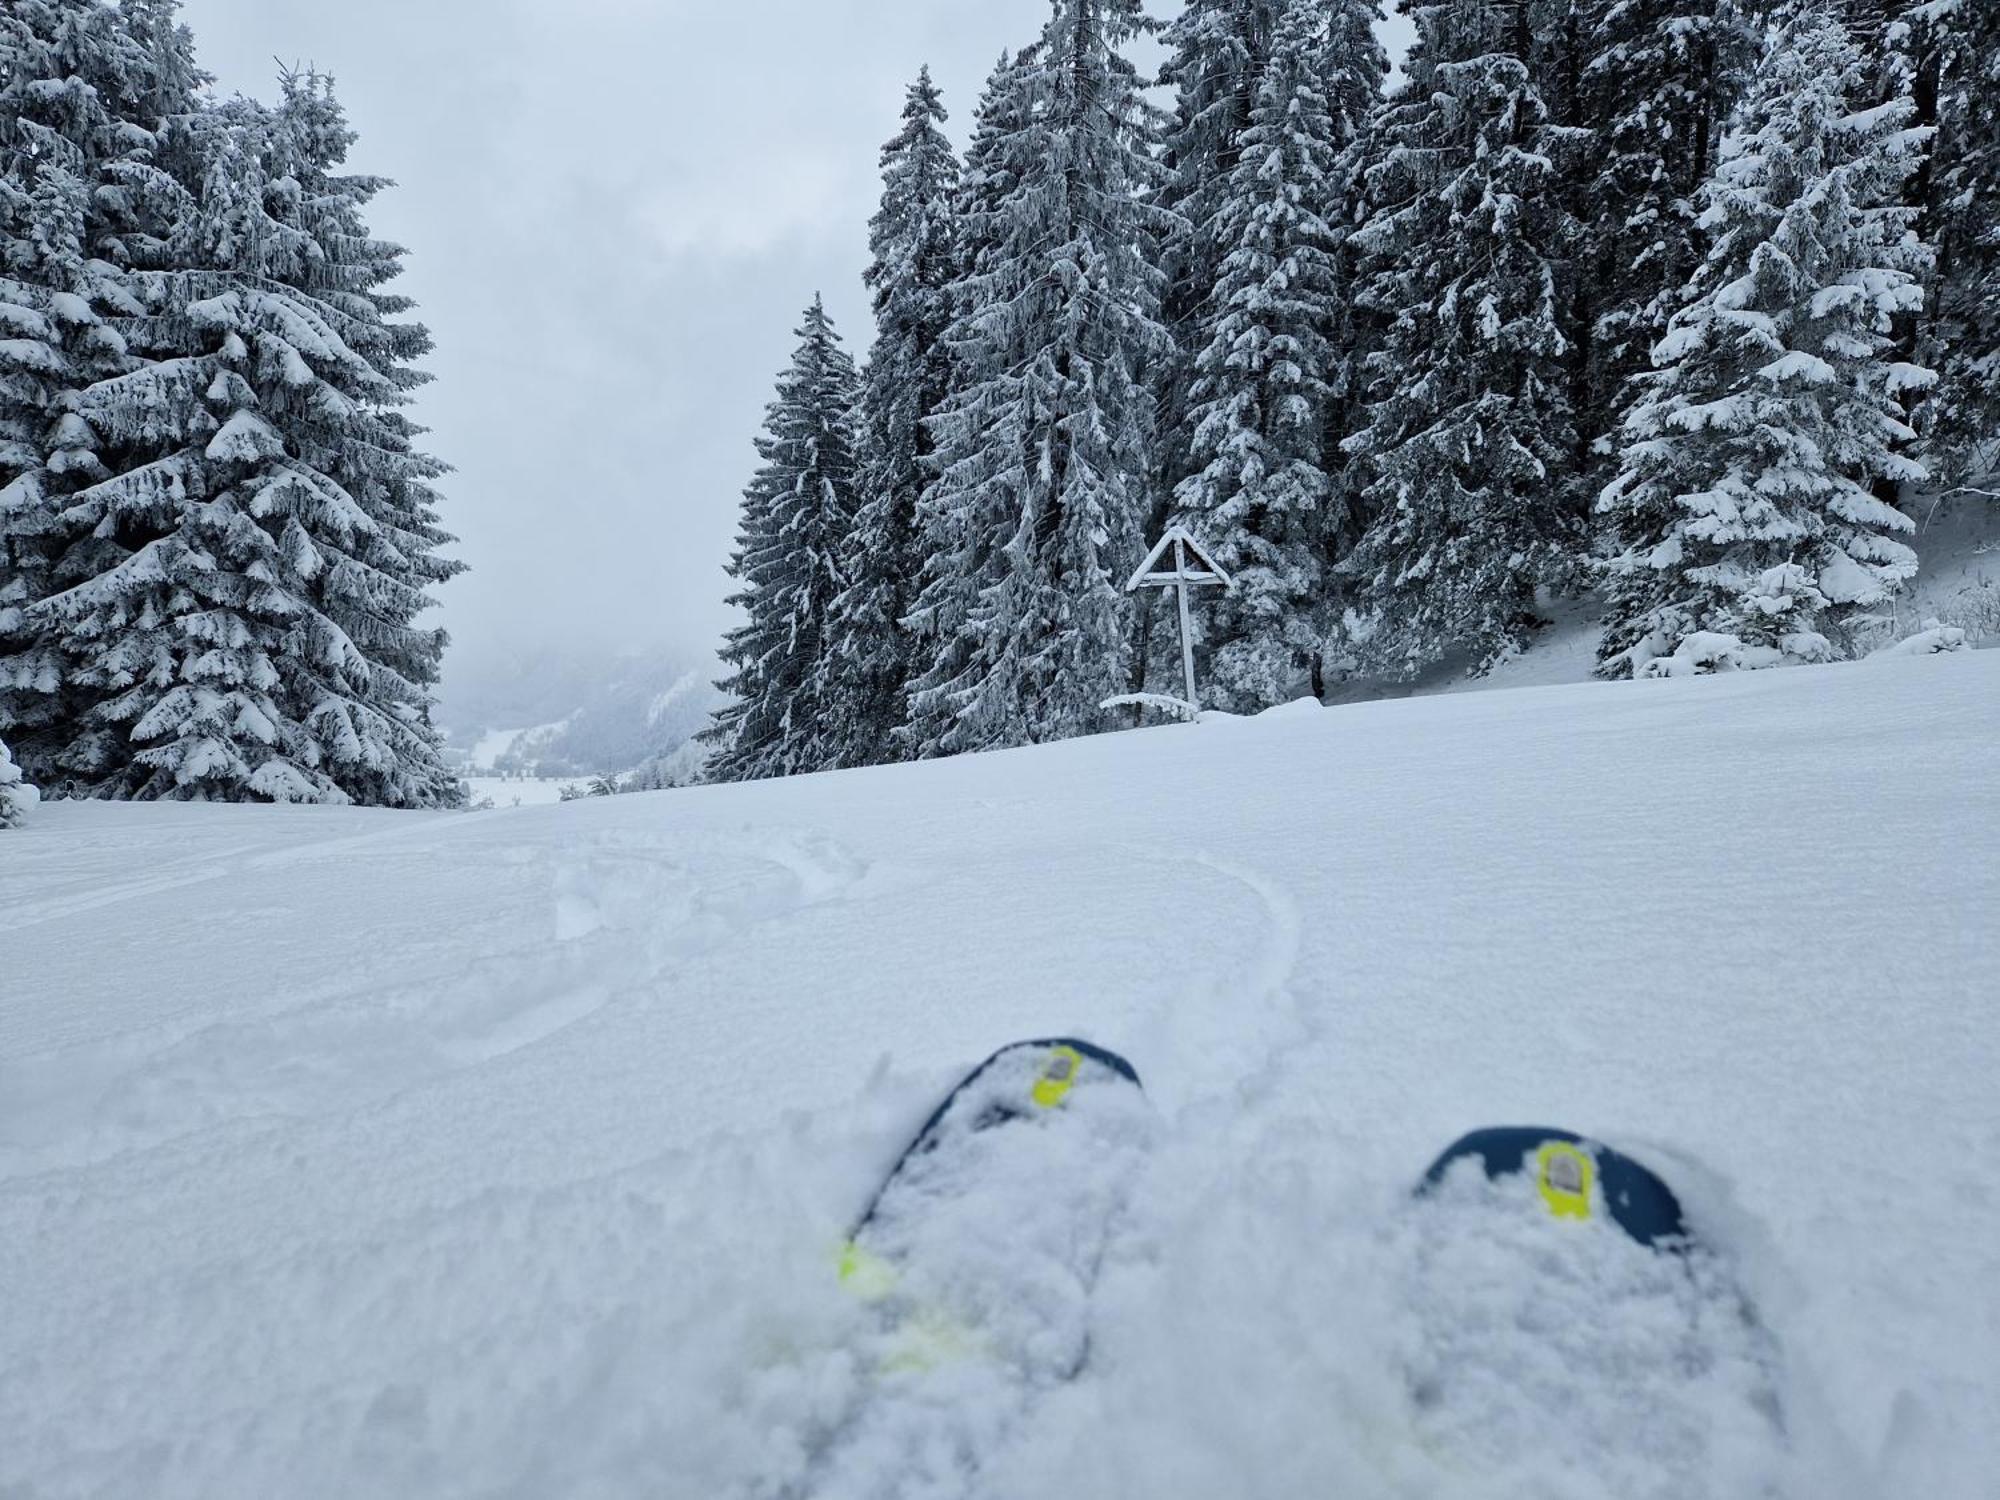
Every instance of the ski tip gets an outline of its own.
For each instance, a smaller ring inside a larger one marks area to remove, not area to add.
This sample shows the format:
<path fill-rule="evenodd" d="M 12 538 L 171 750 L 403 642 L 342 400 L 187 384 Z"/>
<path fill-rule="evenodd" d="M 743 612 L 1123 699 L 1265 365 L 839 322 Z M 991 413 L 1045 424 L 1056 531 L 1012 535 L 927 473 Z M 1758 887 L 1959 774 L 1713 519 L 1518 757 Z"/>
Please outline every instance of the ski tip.
<path fill-rule="evenodd" d="M 1684 1246 L 1691 1241 L 1680 1199 L 1658 1175 L 1620 1152 L 1570 1131 L 1549 1127 L 1492 1127 L 1471 1132 L 1454 1143 L 1432 1164 L 1415 1190 L 1418 1197 L 1432 1192 L 1459 1161 L 1478 1160 L 1489 1180 L 1525 1173 L 1535 1177 L 1542 1204 L 1554 1217 L 1587 1220 L 1595 1214 L 1600 1197 L 1605 1213 L 1628 1237 L 1649 1248 L 1668 1250 Z"/>
<path fill-rule="evenodd" d="M 849 1234 L 850 1243 L 858 1240 L 876 1218 L 886 1193 L 908 1164 L 935 1149 L 945 1124 L 961 1101 L 974 1093 L 981 1080 L 999 1065 L 1020 1054 L 1040 1055 L 1022 1107 L 1031 1103 L 1037 1111 L 1059 1111 L 1082 1076 L 1086 1062 L 1095 1065 L 1143 1093 L 1143 1085 L 1135 1068 L 1121 1055 L 1074 1037 L 1045 1037 L 1013 1043 L 997 1050 L 972 1070 L 940 1102 L 893 1167 Z M 1003 1104 L 987 1111 L 994 1123 L 1018 1117 L 1024 1110 Z M 973 1123 L 974 1131 L 985 1127 L 981 1122 Z"/>
<path fill-rule="evenodd" d="M 1017 1042 L 1001 1048 L 993 1054 L 970 1075 L 974 1077 L 999 1060 L 1018 1051 L 1042 1049 L 1056 1056 L 1066 1050 L 1074 1055 L 1078 1061 L 1086 1059 L 1104 1066 L 1134 1085 L 1143 1088 L 1139 1074 L 1130 1062 L 1118 1054 L 1096 1045 L 1073 1037 L 1050 1037 Z"/>

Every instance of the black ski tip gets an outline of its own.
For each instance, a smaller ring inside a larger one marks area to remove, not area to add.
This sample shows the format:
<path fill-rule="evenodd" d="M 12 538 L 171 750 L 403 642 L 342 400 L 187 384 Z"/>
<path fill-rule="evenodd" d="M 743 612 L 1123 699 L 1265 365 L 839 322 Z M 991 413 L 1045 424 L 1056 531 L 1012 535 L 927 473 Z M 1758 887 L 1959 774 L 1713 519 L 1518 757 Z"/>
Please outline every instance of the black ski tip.
<path fill-rule="evenodd" d="M 968 1076 L 968 1081 L 1005 1056 L 1024 1049 L 1048 1049 L 1064 1047 L 1074 1050 L 1082 1057 L 1107 1067 L 1134 1085 L 1144 1089 L 1135 1067 L 1124 1057 L 1094 1044 L 1071 1037 L 1054 1037 L 1028 1040 L 1011 1044 L 996 1051 Z"/>
<path fill-rule="evenodd" d="M 850 1239 L 858 1238 L 874 1219 L 886 1193 L 908 1162 L 934 1148 L 940 1128 L 955 1103 L 989 1070 L 1008 1056 L 1025 1050 L 1048 1051 L 1065 1048 L 1085 1060 L 1101 1065 L 1143 1092 L 1143 1084 L 1133 1065 L 1120 1055 L 1086 1041 L 1070 1037 L 1051 1037 L 1015 1042 L 997 1050 L 966 1075 L 937 1106 L 886 1177 L 850 1232 Z"/>
<path fill-rule="evenodd" d="M 1551 1127 L 1493 1127 L 1472 1132 L 1454 1143 L 1429 1168 L 1415 1192 L 1420 1197 L 1431 1191 L 1457 1162 L 1470 1158 L 1479 1160 L 1489 1180 L 1522 1173 L 1546 1145 L 1555 1144 L 1574 1148 L 1592 1158 L 1610 1217 L 1630 1238 L 1649 1248 L 1668 1250 L 1683 1247 L 1691 1240 L 1679 1198 L 1657 1174 L 1613 1149 L 1569 1131 Z"/>

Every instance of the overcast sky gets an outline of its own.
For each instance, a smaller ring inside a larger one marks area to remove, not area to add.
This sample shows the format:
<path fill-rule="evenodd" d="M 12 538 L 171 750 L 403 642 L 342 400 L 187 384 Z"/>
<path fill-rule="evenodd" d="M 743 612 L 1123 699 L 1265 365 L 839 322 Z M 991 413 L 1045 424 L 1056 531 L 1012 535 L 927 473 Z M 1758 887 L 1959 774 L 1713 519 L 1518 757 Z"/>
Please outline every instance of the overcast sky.
<path fill-rule="evenodd" d="M 945 92 L 961 144 L 978 88 L 1000 52 L 1037 34 L 1046 0 L 263 0 L 183 0 L 202 60 L 222 90 L 271 97 L 279 57 L 331 71 L 360 137 L 351 164 L 398 180 L 374 207 L 373 229 L 412 250 L 404 283 L 438 342 L 418 417 L 432 427 L 431 447 L 453 466 L 444 518 L 472 572 L 445 589 L 445 618 L 457 642 L 446 672 L 542 642 L 711 646 L 727 622 L 724 574 L 739 493 L 755 464 L 751 443 L 803 306 L 821 290 L 858 359 L 869 341 L 863 270 L 880 144 L 894 132 L 906 84 L 927 61 Z"/>

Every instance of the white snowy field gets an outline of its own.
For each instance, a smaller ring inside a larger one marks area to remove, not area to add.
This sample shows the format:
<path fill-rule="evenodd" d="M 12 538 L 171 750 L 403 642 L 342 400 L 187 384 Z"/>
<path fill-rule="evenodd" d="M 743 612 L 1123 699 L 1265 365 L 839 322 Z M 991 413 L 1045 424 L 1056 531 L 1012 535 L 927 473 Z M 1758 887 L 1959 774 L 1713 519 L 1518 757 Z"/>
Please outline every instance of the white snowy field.
<path fill-rule="evenodd" d="M 566 786 L 582 786 L 588 779 L 579 777 L 566 779 L 515 776 L 511 777 L 474 775 L 466 778 L 470 805 L 482 811 L 553 805 L 561 802 L 561 793 Z"/>
<path fill-rule="evenodd" d="M 841 1233 L 946 1085 L 1004 1041 L 1070 1031 L 1124 1053 L 1141 1071 L 1162 1126 L 1093 1302 L 1090 1365 L 993 1434 L 993 1492 L 1115 1497 L 1688 1496 L 1992 1500 L 2000 1450 L 2000 652 L 1692 680 L 1543 688 L 1279 713 L 916 767 L 455 816 L 256 808 L 49 806 L 0 845 L 0 1494 L 5 1500 L 786 1495 L 817 1438 L 868 1392 L 846 1350 L 859 1314 L 832 1274 Z M 1727 1238 L 1786 1357 L 1784 1464 L 1671 1479 L 1524 1432 L 1525 1466 L 1454 1467 L 1411 1440 L 1396 1354 L 1425 1333 L 1390 1296 L 1403 1194 L 1439 1148 L 1472 1126 L 1566 1124 L 1673 1166 L 1698 1222 Z"/>

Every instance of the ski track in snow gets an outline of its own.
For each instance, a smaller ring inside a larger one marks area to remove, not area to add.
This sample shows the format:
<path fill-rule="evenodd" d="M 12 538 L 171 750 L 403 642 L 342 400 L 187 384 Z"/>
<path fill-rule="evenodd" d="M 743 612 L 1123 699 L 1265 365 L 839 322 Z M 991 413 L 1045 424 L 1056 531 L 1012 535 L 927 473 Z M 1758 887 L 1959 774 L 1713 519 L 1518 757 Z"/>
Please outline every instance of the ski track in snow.
<path fill-rule="evenodd" d="M 1604 1135 L 1664 1169 L 1730 1245 L 1786 1356 L 1791 1446 L 1772 1489 L 1748 1488 L 1754 1463 L 1682 1478 L 1671 1499 L 1989 1500 L 2000 1429 L 2000 1045 L 1990 1000 L 2000 988 L 2000 655 L 1703 681 L 1566 688 L 1277 714 L 923 767 L 453 817 L 237 808 L 50 806 L 0 850 L 0 1288 L 0 1494 L 5 1500 L 625 1496 L 759 1500 L 783 1493 L 869 1388 L 852 1355 L 862 1316 L 831 1275 L 840 1234 L 948 1084 L 1002 1042 L 1072 1031 L 1131 1057 L 1163 1122 L 1099 1278 L 1086 1374 L 1036 1397 L 964 1495 L 1605 1497 L 1614 1453 L 1563 1453 L 1554 1471 L 1465 1473 L 1415 1441 L 1402 1376 L 1422 1322 L 1401 1309 L 1404 1193 L 1435 1151 L 1475 1124 L 1549 1122 Z"/>
<path fill-rule="evenodd" d="M 546 861 L 536 850 L 503 849 L 500 860 L 551 887 L 554 931 L 517 933 L 508 946 L 411 979 L 361 954 L 355 973 L 282 1008 L 264 1006 L 226 1021 L 206 1021 L 189 1012 L 147 1030 L 0 1064 L 0 1078 L 26 1106 L 27 1124 L 0 1125 L 0 1179 L 54 1164 L 71 1165 L 155 1146 L 230 1119 L 307 1116 L 411 1089 L 440 1073 L 499 1060 L 579 1024 L 620 996 L 642 996 L 703 950 L 805 905 L 832 898 L 862 872 L 839 849 L 778 836 L 724 845 L 690 861 L 688 847 L 619 836 L 600 839 L 589 853 Z M 113 899 L 152 897 L 210 880 L 350 856 L 393 832 L 244 858 L 189 877 L 128 884 Z M 92 909 L 75 904 L 62 917 Z"/>

